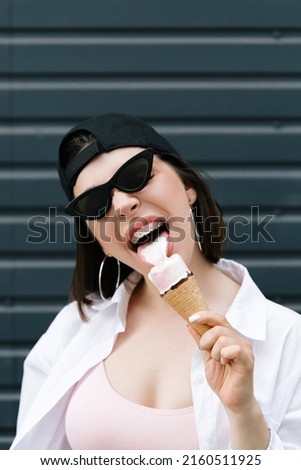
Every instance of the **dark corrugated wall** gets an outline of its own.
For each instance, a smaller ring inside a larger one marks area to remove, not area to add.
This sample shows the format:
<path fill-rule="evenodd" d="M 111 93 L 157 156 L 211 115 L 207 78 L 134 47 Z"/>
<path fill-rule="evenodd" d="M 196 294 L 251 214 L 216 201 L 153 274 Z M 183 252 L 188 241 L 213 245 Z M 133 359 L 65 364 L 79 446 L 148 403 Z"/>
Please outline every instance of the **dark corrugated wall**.
<path fill-rule="evenodd" d="M 55 168 L 56 150 L 61 136 L 71 125 L 88 116 L 111 111 L 135 114 L 147 119 L 174 144 L 177 149 L 212 179 L 212 187 L 229 223 L 229 242 L 226 254 L 245 263 L 266 295 L 301 312 L 301 211 L 301 35 L 301 3 L 297 0 L 242 2 L 238 0 L 226 1 L 172 0 L 144 2 L 139 1 L 67 0 L 0 0 L 0 179 L 1 183 L 0 214 L 0 449 L 8 448 L 14 433 L 23 360 L 28 351 L 66 301 L 73 263 L 72 227 L 61 211 L 65 200 L 59 185 Z"/>

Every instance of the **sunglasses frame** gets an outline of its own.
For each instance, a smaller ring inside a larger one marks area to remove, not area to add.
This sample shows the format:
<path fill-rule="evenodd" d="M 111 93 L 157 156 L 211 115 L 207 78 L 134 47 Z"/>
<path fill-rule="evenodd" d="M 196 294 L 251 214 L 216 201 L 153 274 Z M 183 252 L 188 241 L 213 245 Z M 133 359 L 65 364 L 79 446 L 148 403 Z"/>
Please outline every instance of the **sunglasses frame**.
<path fill-rule="evenodd" d="M 111 190 L 115 188 L 128 193 L 133 193 L 142 190 L 147 184 L 150 178 L 152 169 L 154 150 L 151 148 L 147 148 L 131 158 L 120 167 L 115 173 L 110 180 L 105 183 L 89 189 L 68 203 L 64 210 L 66 214 L 73 216 L 78 216 L 85 220 L 98 220 L 104 217 L 111 206 L 112 198 Z M 141 158 L 144 158 L 148 164 L 143 184 L 134 189 L 129 190 L 118 185 L 118 177 L 123 170 Z M 98 215 L 85 215 L 76 209 L 77 204 L 84 198 L 91 193 L 99 191 L 101 189 L 107 192 L 107 204 Z"/>

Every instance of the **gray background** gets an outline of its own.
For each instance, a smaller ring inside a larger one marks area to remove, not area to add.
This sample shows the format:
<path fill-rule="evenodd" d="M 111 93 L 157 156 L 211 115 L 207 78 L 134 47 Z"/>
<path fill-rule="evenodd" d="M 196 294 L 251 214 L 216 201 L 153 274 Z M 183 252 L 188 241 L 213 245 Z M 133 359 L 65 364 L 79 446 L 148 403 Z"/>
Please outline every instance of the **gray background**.
<path fill-rule="evenodd" d="M 301 312 L 301 253 L 300 249 L 301 163 L 301 35 L 301 3 L 297 0 L 270 1 L 162 0 L 158 1 L 124 0 L 0 0 L 0 298 L 0 449 L 8 448 L 14 432 L 24 357 L 58 311 L 66 303 L 74 259 L 74 243 L 69 243 L 73 228 L 61 210 L 65 202 L 55 169 L 57 147 L 61 137 L 73 124 L 91 115 L 109 112 L 124 112 L 145 118 L 199 169 L 205 172 L 217 199 L 224 210 L 229 227 L 230 240 L 225 254 L 244 263 L 265 294 L 270 298 Z M 273 217 L 266 228 L 274 241 L 269 243 L 258 233 L 258 223 L 267 215 Z M 49 221 L 49 207 L 54 208 Z M 243 232 L 247 240 L 242 244 Z"/>

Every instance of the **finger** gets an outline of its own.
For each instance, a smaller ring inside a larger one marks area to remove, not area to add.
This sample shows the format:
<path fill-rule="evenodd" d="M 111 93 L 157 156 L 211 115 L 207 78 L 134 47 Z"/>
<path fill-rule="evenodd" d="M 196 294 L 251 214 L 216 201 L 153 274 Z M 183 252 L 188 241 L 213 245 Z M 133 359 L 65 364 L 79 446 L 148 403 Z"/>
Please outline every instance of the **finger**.
<path fill-rule="evenodd" d="M 215 312 L 209 311 L 201 311 L 191 315 L 188 320 L 190 324 L 198 323 L 199 324 L 206 324 L 212 327 L 217 325 L 228 326 L 226 327 L 232 328 L 230 324 L 227 320 L 226 317 Z"/>
<path fill-rule="evenodd" d="M 187 328 L 203 355 L 205 362 L 212 358 L 217 361 L 221 361 L 221 349 L 231 344 L 235 344 L 236 338 L 227 338 L 227 336 L 218 336 L 219 333 L 217 332 L 213 335 L 213 331 L 203 340 L 201 335 L 195 330 L 194 330 L 193 326 L 188 324 Z M 214 328 L 216 331 L 217 327 Z"/>
<path fill-rule="evenodd" d="M 201 335 L 194 329 L 192 325 L 188 324 L 187 323 L 187 328 L 189 332 L 197 344 L 197 346 L 199 346 L 199 342 L 201 338 Z"/>
<path fill-rule="evenodd" d="M 199 349 L 199 343 L 201 336 L 192 326 L 188 324 L 187 327 L 188 330 L 191 335 L 195 341 Z M 199 351 L 202 353 L 203 359 L 205 363 L 212 358 L 209 352 L 204 350 Z"/>
<path fill-rule="evenodd" d="M 243 366 L 245 370 L 252 370 L 254 365 L 254 358 L 252 352 L 249 348 L 245 348 L 238 344 L 234 344 L 225 347 L 221 349 L 220 354 L 221 358 L 220 360 L 222 364 L 227 364 L 235 362 L 239 365 Z"/>
<path fill-rule="evenodd" d="M 213 327 L 204 335 L 200 338 L 199 343 L 199 347 L 208 351 L 210 351 L 218 341 L 225 343 L 227 338 L 232 338 L 232 342 L 240 342 L 241 338 L 236 331 L 231 328 L 218 325 Z"/>
<path fill-rule="evenodd" d="M 227 364 L 233 361 L 239 362 L 241 358 L 241 349 L 240 345 L 235 344 L 224 348 L 220 351 L 221 361 L 223 364 Z"/>
<path fill-rule="evenodd" d="M 223 363 L 222 350 L 226 348 L 234 345 L 237 344 L 236 338 L 232 338 L 223 335 L 219 337 L 218 338 L 215 343 L 214 343 L 210 352 L 211 358 L 219 362 Z M 208 348 L 207 351 L 209 352 Z"/>
<path fill-rule="evenodd" d="M 189 322 L 187 325 L 188 330 L 196 342 L 200 349 L 207 349 L 209 352 L 220 335 L 228 335 L 235 332 L 225 318 L 220 315 L 213 312 L 208 312 L 210 314 L 209 316 L 205 315 L 202 318 L 202 314 L 207 312 L 202 312 L 194 314 L 189 318 Z M 202 324 L 208 319 L 210 315 L 211 320 L 210 321 L 212 325 L 207 331 L 201 332 L 195 329 L 195 324 Z M 220 323 L 222 323 L 227 326 L 220 326 Z M 217 326 L 213 326 L 214 323 L 219 325 Z"/>

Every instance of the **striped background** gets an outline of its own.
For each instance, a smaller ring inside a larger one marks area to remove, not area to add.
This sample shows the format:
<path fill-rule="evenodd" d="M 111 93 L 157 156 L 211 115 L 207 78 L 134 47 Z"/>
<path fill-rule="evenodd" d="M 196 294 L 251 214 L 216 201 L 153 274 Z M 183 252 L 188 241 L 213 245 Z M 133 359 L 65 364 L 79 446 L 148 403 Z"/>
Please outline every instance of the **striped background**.
<path fill-rule="evenodd" d="M 0 448 L 7 449 L 14 434 L 23 360 L 28 351 L 66 301 L 73 266 L 74 248 L 71 223 L 63 214 L 64 196 L 59 186 L 55 166 L 57 146 L 63 133 L 79 120 L 92 115 L 107 112 L 124 112 L 145 118 L 199 169 L 205 172 L 229 224 L 230 240 L 225 254 L 244 263 L 267 296 L 301 312 L 301 154 L 301 3 L 297 0 L 246 1 L 154 0 L 149 2 L 116 0 L 0 0 L 0 365 Z M 267 242 L 258 232 L 258 223 L 271 220 L 265 227 L 274 242 Z"/>

